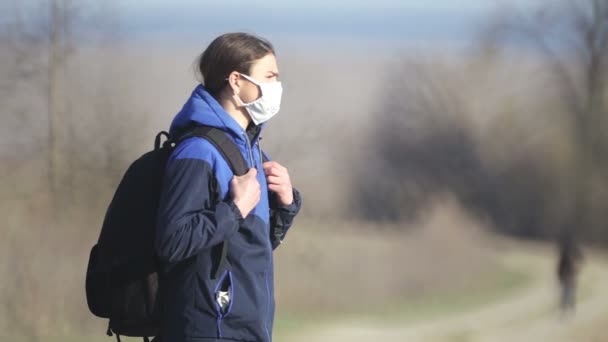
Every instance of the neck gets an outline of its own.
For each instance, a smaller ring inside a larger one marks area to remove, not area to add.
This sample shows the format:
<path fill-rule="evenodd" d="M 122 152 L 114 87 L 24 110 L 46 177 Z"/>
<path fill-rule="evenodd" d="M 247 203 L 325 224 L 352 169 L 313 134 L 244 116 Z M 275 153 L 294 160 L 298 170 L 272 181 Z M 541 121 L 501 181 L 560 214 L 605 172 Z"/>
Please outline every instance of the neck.
<path fill-rule="evenodd" d="M 241 106 L 237 107 L 234 97 L 223 97 L 219 102 L 224 109 L 239 125 L 241 127 L 246 130 L 251 120 L 245 108 Z"/>

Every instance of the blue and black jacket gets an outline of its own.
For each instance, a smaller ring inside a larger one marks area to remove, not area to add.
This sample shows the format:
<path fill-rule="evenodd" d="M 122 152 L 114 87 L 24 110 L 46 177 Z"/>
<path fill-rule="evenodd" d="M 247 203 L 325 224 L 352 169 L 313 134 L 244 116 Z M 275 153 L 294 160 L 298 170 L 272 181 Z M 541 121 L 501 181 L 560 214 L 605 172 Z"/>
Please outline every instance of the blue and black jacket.
<path fill-rule="evenodd" d="M 247 217 L 243 218 L 231 198 L 229 184 L 234 175 L 228 163 L 211 143 L 200 137 L 188 138 L 177 145 L 169 160 L 164 177 L 157 224 L 156 249 L 163 270 L 161 299 L 162 315 L 161 333 L 164 341 L 236 341 L 271 342 L 274 314 L 273 251 L 285 236 L 301 206 L 301 196 L 294 189 L 294 203 L 286 207 L 279 206 L 273 193 L 269 192 L 262 166 L 262 152 L 259 145 L 259 128 L 253 133 L 243 129 L 200 84 L 171 123 L 170 133 L 174 134 L 193 124 L 205 125 L 221 129 L 238 146 L 249 166 L 257 168 L 262 193 L 260 201 Z M 224 241 L 228 241 L 226 264 L 219 277 L 214 279 L 213 274 L 218 261 L 217 248 Z M 229 291 L 230 303 L 223 310 L 216 301 L 216 295 L 220 289 Z"/>

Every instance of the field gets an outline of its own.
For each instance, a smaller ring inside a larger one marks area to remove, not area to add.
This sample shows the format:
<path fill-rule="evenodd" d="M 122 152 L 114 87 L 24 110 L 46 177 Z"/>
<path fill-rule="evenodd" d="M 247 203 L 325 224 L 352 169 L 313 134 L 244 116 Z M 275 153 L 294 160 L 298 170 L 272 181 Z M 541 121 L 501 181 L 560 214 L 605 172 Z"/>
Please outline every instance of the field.
<path fill-rule="evenodd" d="M 604 292 L 608 282 L 605 255 L 592 255 L 592 261 L 585 266 L 576 313 L 570 316 L 562 315 L 557 308 L 557 290 L 553 275 L 553 254 L 550 246 L 529 245 L 518 242 L 505 242 L 511 245 L 510 251 L 503 254 L 502 259 L 507 272 L 501 275 L 497 274 L 495 280 L 503 279 L 504 283 L 493 283 L 494 287 L 469 288 L 462 291 L 423 296 L 412 305 L 404 304 L 399 311 L 372 314 L 365 312 L 358 317 L 343 318 L 317 325 L 303 333 L 295 330 L 292 334 L 285 329 L 286 338 L 280 340 L 297 342 L 304 341 L 427 341 L 431 342 L 554 341 L 608 341 L 608 332 L 605 326 L 608 301 Z"/>
<path fill-rule="evenodd" d="M 275 341 L 299 342 L 310 341 L 444 341 L 448 342 L 507 341 L 606 341 L 604 325 L 608 311 L 608 297 L 603 292 L 608 286 L 608 272 L 606 255 L 589 250 L 582 275 L 577 312 L 571 317 L 562 317 L 557 309 L 557 291 L 554 273 L 554 246 L 546 243 L 528 242 L 492 235 L 480 229 L 480 224 L 463 214 L 451 200 L 440 201 L 426 216 L 405 232 L 394 226 L 373 226 L 359 222 L 334 224 L 302 222 L 295 226 L 288 239 L 276 253 L 278 307 L 275 325 Z M 95 318 L 79 305 L 79 327 L 68 320 L 74 317 L 57 312 L 50 322 L 66 320 L 56 335 L 48 334 L 26 337 L 7 334 L 0 341 L 111 341 L 104 334 L 104 321 Z M 76 293 L 71 297 L 75 303 L 84 300 L 83 293 Z M 139 340 L 125 337 L 126 342 Z M 68 308 L 75 304 L 65 303 Z"/>

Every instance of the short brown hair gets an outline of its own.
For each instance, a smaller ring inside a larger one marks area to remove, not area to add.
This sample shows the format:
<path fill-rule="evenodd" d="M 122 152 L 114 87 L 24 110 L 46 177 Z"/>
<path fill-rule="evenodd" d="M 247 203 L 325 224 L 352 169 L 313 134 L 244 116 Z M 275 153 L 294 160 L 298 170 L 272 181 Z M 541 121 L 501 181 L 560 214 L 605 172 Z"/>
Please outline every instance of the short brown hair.
<path fill-rule="evenodd" d="M 203 84 L 208 92 L 217 99 L 220 92 L 227 84 L 226 79 L 231 72 L 235 71 L 248 75 L 252 64 L 256 61 L 269 54 L 275 54 L 272 44 L 268 41 L 260 37 L 250 34 L 239 32 L 224 34 L 214 39 L 199 57 L 198 62 L 198 70 L 202 77 Z"/>

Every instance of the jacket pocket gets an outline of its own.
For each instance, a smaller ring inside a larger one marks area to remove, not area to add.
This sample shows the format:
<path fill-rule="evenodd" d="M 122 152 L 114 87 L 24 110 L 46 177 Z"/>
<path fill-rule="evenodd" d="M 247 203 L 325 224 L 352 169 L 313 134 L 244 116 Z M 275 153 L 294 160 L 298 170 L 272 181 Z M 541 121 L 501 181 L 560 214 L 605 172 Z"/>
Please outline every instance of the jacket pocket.
<path fill-rule="evenodd" d="M 216 322 L 216 336 L 219 338 L 223 338 L 225 334 L 225 319 L 230 315 L 234 301 L 234 289 L 232 272 L 228 270 L 225 270 L 217 281 L 212 281 L 209 288 L 209 296 L 212 300 L 211 305 Z"/>
<path fill-rule="evenodd" d="M 232 272 L 228 270 L 225 270 L 218 280 L 213 291 L 213 296 L 215 303 L 216 314 L 220 318 L 224 318 L 230 315 L 232 308 L 232 306 L 235 300 L 234 295 L 234 282 Z"/>
<path fill-rule="evenodd" d="M 256 327 L 265 321 L 267 308 L 267 294 L 265 282 L 263 274 L 245 274 L 237 273 L 233 275 L 232 284 L 232 299 L 229 311 L 229 315 L 223 315 L 226 319 L 224 323 L 232 329 L 240 330 L 244 327 Z"/>
<path fill-rule="evenodd" d="M 232 272 L 226 269 L 217 280 L 207 278 L 207 279 L 202 278 L 200 274 L 197 275 L 198 283 L 198 288 L 195 294 L 195 306 L 199 312 L 209 319 L 205 324 L 199 323 L 200 327 L 205 327 L 203 330 L 196 332 L 197 336 L 212 336 L 216 338 L 223 338 L 225 330 L 230 330 L 225 328 L 225 318 L 231 314 L 232 308 L 234 301 L 234 289 Z"/>

